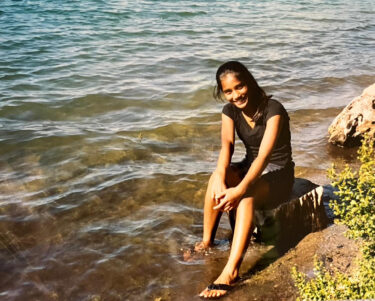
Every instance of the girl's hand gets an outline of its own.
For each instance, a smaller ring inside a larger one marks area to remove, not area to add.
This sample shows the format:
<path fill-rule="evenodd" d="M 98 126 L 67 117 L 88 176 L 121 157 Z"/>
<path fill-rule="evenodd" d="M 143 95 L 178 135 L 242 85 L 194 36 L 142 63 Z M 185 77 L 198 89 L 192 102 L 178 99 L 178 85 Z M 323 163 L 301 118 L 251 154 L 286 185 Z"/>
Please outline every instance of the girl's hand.
<path fill-rule="evenodd" d="M 238 187 L 229 188 L 225 190 L 220 194 L 218 196 L 220 200 L 220 203 L 214 207 L 213 208 L 213 209 L 227 212 L 234 209 L 238 206 L 239 202 L 244 194 Z"/>
<path fill-rule="evenodd" d="M 219 204 L 220 202 L 220 197 L 219 197 L 222 193 L 222 192 L 226 190 L 227 187 L 226 186 L 225 182 L 220 175 L 216 172 L 214 172 L 213 175 L 212 189 L 212 193 L 211 197 L 215 200 L 216 204 Z"/>

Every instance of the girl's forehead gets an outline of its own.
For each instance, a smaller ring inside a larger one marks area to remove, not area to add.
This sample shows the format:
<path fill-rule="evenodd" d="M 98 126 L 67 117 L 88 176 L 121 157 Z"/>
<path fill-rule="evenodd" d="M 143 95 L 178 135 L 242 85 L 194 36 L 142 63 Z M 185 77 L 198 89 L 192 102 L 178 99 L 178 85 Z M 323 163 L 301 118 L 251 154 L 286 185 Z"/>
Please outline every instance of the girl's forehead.
<path fill-rule="evenodd" d="M 226 71 L 220 75 L 220 78 L 221 80 L 225 78 L 226 77 L 230 76 L 235 78 L 239 78 L 238 75 L 239 74 L 235 72 L 230 70 L 228 70 Z"/>
<path fill-rule="evenodd" d="M 221 81 L 222 85 L 228 84 L 241 82 L 241 81 L 237 76 L 237 75 L 233 73 L 229 73 L 227 74 L 223 77 L 221 77 Z"/>

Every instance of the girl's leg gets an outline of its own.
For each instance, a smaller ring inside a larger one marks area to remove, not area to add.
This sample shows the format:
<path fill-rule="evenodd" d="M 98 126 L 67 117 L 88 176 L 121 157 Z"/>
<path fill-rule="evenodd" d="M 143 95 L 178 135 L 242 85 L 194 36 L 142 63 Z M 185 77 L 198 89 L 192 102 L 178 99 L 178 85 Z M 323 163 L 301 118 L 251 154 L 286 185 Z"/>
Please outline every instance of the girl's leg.
<path fill-rule="evenodd" d="M 232 245 L 229 258 L 227 263 L 219 277 L 213 282 L 216 284 L 232 284 L 235 280 L 237 278 L 240 266 L 248 245 L 249 239 L 253 229 L 253 225 L 254 209 L 263 203 L 263 201 L 267 199 L 269 194 L 269 184 L 261 178 L 240 202 L 237 208 L 234 233 L 232 243 Z M 223 290 L 211 290 L 205 289 L 200 295 L 204 297 L 219 297 L 227 292 Z"/>
<path fill-rule="evenodd" d="M 213 243 L 217 229 L 223 211 L 212 209 L 216 204 L 214 199 L 212 197 L 212 186 L 213 176 L 211 175 L 208 185 L 205 197 L 204 212 L 204 216 L 203 237 L 202 242 L 196 245 L 196 251 L 209 247 Z M 238 169 L 234 167 L 230 166 L 226 173 L 226 183 L 227 187 L 232 187 L 238 184 L 241 180 Z"/>
<path fill-rule="evenodd" d="M 203 247 L 208 247 L 213 244 L 213 243 L 220 220 L 222 212 L 218 210 L 214 210 L 213 208 L 216 204 L 214 199 L 212 197 L 212 180 L 213 176 L 211 176 L 206 193 L 205 197 L 204 208 L 203 233 L 203 240 L 202 238 Z"/>

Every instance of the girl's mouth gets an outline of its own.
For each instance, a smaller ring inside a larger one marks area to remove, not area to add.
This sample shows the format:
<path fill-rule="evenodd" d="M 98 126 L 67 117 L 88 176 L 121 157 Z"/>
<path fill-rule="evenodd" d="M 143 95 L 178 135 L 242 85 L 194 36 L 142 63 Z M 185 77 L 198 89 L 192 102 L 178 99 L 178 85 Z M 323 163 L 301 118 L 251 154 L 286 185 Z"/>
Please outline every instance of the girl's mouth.
<path fill-rule="evenodd" d="M 247 99 L 247 97 L 245 96 L 242 97 L 234 101 L 233 102 L 233 103 L 240 104 L 244 103 Z"/>

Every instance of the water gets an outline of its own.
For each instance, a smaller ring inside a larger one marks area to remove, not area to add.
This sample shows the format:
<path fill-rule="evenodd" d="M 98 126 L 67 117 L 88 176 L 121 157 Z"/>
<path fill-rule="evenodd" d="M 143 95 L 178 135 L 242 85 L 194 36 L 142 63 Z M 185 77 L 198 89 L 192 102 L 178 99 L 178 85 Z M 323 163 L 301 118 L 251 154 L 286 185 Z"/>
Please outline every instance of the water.
<path fill-rule="evenodd" d="M 327 144 L 327 129 L 332 120 L 348 102 L 374 81 L 375 4 L 372 0 L 356 1 L 199 1 L 15 1 L 3 0 L 0 4 L 0 285 L 1 300 L 151 300 L 158 297 L 175 300 L 190 300 L 216 276 L 225 262 L 229 247 L 227 241 L 229 227 L 224 221 L 219 236 L 221 243 L 215 254 L 188 262 L 183 261 L 180 250 L 199 240 L 202 229 L 202 202 L 209 173 L 214 169 L 220 145 L 220 113 L 222 105 L 211 99 L 215 71 L 222 62 L 231 59 L 239 60 L 249 67 L 262 87 L 285 105 L 291 117 L 292 145 L 297 175 L 325 181 L 325 170 L 333 162 L 352 162 L 356 151 L 339 149 Z M 249 270 L 263 246 L 251 246 L 242 271 Z M 239 160 L 245 151 L 239 143 L 234 157 Z"/>

